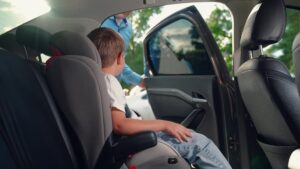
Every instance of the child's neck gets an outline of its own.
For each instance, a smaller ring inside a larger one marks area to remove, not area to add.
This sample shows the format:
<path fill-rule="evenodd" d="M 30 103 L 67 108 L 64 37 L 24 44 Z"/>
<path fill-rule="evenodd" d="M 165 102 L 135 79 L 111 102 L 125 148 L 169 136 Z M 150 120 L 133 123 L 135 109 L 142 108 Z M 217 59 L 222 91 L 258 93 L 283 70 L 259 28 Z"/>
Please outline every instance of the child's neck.
<path fill-rule="evenodd" d="M 116 70 L 111 67 L 104 67 L 106 68 L 102 68 L 102 71 L 107 74 L 110 74 L 114 76 L 117 76 Z"/>

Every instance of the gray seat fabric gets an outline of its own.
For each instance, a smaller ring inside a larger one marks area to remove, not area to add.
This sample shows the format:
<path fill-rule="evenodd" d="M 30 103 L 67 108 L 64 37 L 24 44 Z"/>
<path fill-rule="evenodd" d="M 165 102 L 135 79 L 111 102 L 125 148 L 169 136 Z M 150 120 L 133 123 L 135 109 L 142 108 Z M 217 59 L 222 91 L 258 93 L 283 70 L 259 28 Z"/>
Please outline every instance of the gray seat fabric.
<path fill-rule="evenodd" d="M 62 51 L 62 54 L 73 55 L 78 55 L 83 56 L 89 58 L 94 61 L 99 65 L 101 66 L 101 60 L 98 52 L 94 45 L 90 40 L 83 36 L 73 32 L 66 31 L 62 31 L 55 34 L 51 37 L 51 41 L 50 43 L 53 47 L 58 48 L 61 53 Z"/>
<path fill-rule="evenodd" d="M 99 55 L 91 41 L 67 41 L 64 37 L 67 33 L 62 32 L 52 36 L 51 41 L 53 46 L 58 46 L 62 53 L 67 53 L 63 45 L 62 46 L 55 43 L 73 44 L 78 49 L 89 49 L 87 50 L 77 50 L 81 52 L 76 55 L 71 55 L 71 54 L 61 57 L 56 58 L 47 68 L 47 72 L 46 73 L 49 84 L 55 99 L 56 99 L 57 103 L 74 132 L 76 139 L 78 140 L 81 147 L 82 154 L 82 158 L 85 162 L 85 168 L 90 169 L 96 168 L 95 166 L 106 141 L 112 132 L 112 128 L 111 113 L 109 107 L 109 102 L 103 74 L 99 71 L 101 63 L 99 59 L 97 63 L 93 60 L 89 58 L 89 53 L 83 53 L 86 51 L 95 51 L 92 55 L 100 58 Z"/>
<path fill-rule="evenodd" d="M 293 56 L 293 60 L 295 71 L 295 78 L 298 90 L 299 92 L 300 90 L 300 33 L 298 33 L 295 38 L 293 42 L 292 50 Z"/>
<path fill-rule="evenodd" d="M 93 168 L 97 162 L 97 166 L 102 162 L 96 159 L 105 156 L 109 156 L 112 152 L 104 150 L 112 130 L 112 123 L 110 106 L 103 74 L 100 70 L 101 60 L 98 52 L 93 43 L 87 37 L 71 32 L 64 31 L 53 35 L 50 42 L 51 46 L 55 47 L 65 56 L 59 56 L 47 65 L 47 77 L 54 96 L 59 106 L 64 113 L 70 124 L 74 130 L 83 148 L 83 151 L 88 168 Z M 184 159 L 179 157 L 178 153 L 165 144 L 158 144 L 158 146 L 137 153 L 132 159 L 128 161 L 128 165 L 138 165 L 138 168 L 151 169 L 154 165 L 157 168 L 190 168 L 188 163 Z M 166 161 L 171 157 L 178 158 L 178 163 L 170 165 Z M 135 145 L 128 145 L 127 147 L 139 146 L 139 142 L 127 142 Z M 160 159 L 154 158 L 155 157 L 161 157 Z"/>
<path fill-rule="evenodd" d="M 299 146 L 300 140 L 300 100 L 294 80 L 291 77 L 286 66 L 277 59 L 263 55 L 250 59 L 241 65 L 236 74 L 239 87 L 242 98 L 254 124 L 257 131 L 257 139 L 268 158 L 273 168 L 286 168 L 290 154 L 295 148 Z M 263 46 L 278 42 L 281 38 L 285 29 L 286 17 L 285 7 L 282 0 L 265 0 L 253 10 L 246 22 L 241 39 L 241 47 L 245 50 L 253 51 L 258 49 Z"/>

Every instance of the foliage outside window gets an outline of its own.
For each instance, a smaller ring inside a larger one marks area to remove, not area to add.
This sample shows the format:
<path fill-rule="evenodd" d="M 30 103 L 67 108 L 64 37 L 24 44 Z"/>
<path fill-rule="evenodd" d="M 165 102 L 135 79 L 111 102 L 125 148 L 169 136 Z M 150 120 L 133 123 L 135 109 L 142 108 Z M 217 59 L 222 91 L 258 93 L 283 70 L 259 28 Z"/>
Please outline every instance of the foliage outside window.
<path fill-rule="evenodd" d="M 232 19 L 230 11 L 225 6 L 223 7 L 217 7 L 212 11 L 210 15 L 206 20 L 207 24 L 215 39 L 218 45 L 220 50 L 222 53 L 226 63 L 229 72 L 233 74 L 233 69 L 232 48 Z"/>
<path fill-rule="evenodd" d="M 292 44 L 295 37 L 300 31 L 300 11 L 295 9 L 287 9 L 287 22 L 285 32 L 282 39 L 277 43 L 267 47 L 265 51 L 266 51 L 267 55 L 272 56 L 279 59 L 281 61 L 287 66 L 289 70 L 292 75 L 294 73 L 294 69 L 292 51 Z"/>

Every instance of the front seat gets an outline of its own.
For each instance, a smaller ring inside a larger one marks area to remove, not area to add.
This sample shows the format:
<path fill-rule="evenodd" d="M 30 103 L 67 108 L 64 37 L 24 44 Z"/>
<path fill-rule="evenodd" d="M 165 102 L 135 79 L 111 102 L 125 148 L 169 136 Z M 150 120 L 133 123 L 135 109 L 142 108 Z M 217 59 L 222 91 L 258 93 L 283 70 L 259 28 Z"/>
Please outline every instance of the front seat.
<path fill-rule="evenodd" d="M 250 14 L 245 24 L 240 43 L 242 49 L 254 52 L 260 51 L 261 53 L 258 57 L 254 57 L 241 65 L 236 74 L 239 87 L 242 98 L 254 124 L 257 131 L 257 140 L 264 151 L 273 169 L 280 169 L 287 168 L 288 159 L 292 151 L 298 147 L 300 142 L 300 100 L 297 88 L 292 77 L 290 75 L 287 68 L 283 63 L 276 59 L 262 54 L 262 47 L 278 42 L 281 38 L 284 32 L 286 23 L 286 15 L 285 6 L 283 0 L 263 0 L 262 3 L 257 5 Z"/>
<path fill-rule="evenodd" d="M 118 168 L 126 161 L 129 168 L 135 167 L 140 169 L 161 168 L 178 168 L 185 169 L 190 168 L 189 164 L 167 145 L 160 142 L 157 143 L 156 136 L 153 132 L 143 132 L 129 137 L 118 139 L 112 134 L 111 113 L 106 87 L 103 74 L 100 70 L 101 60 L 97 50 L 92 42 L 86 37 L 73 32 L 63 31 L 53 35 L 50 40 L 51 49 L 55 51 L 56 56 L 52 57 L 51 61 L 47 62 L 46 73 L 49 85 L 56 101 L 70 127 L 73 131 L 78 147 L 81 147 L 82 159 L 87 162 L 85 166 L 90 169 L 112 168 Z"/>

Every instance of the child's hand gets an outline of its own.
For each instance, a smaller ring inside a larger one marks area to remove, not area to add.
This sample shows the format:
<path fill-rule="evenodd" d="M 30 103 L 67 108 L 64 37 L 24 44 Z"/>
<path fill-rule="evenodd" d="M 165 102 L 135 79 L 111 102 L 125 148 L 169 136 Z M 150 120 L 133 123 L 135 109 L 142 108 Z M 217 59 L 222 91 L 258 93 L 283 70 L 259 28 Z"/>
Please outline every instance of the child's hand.
<path fill-rule="evenodd" d="M 189 141 L 187 139 L 192 137 L 191 131 L 185 127 L 179 124 L 173 122 L 167 121 L 165 121 L 165 128 L 164 132 L 178 139 L 181 143 Z"/>

